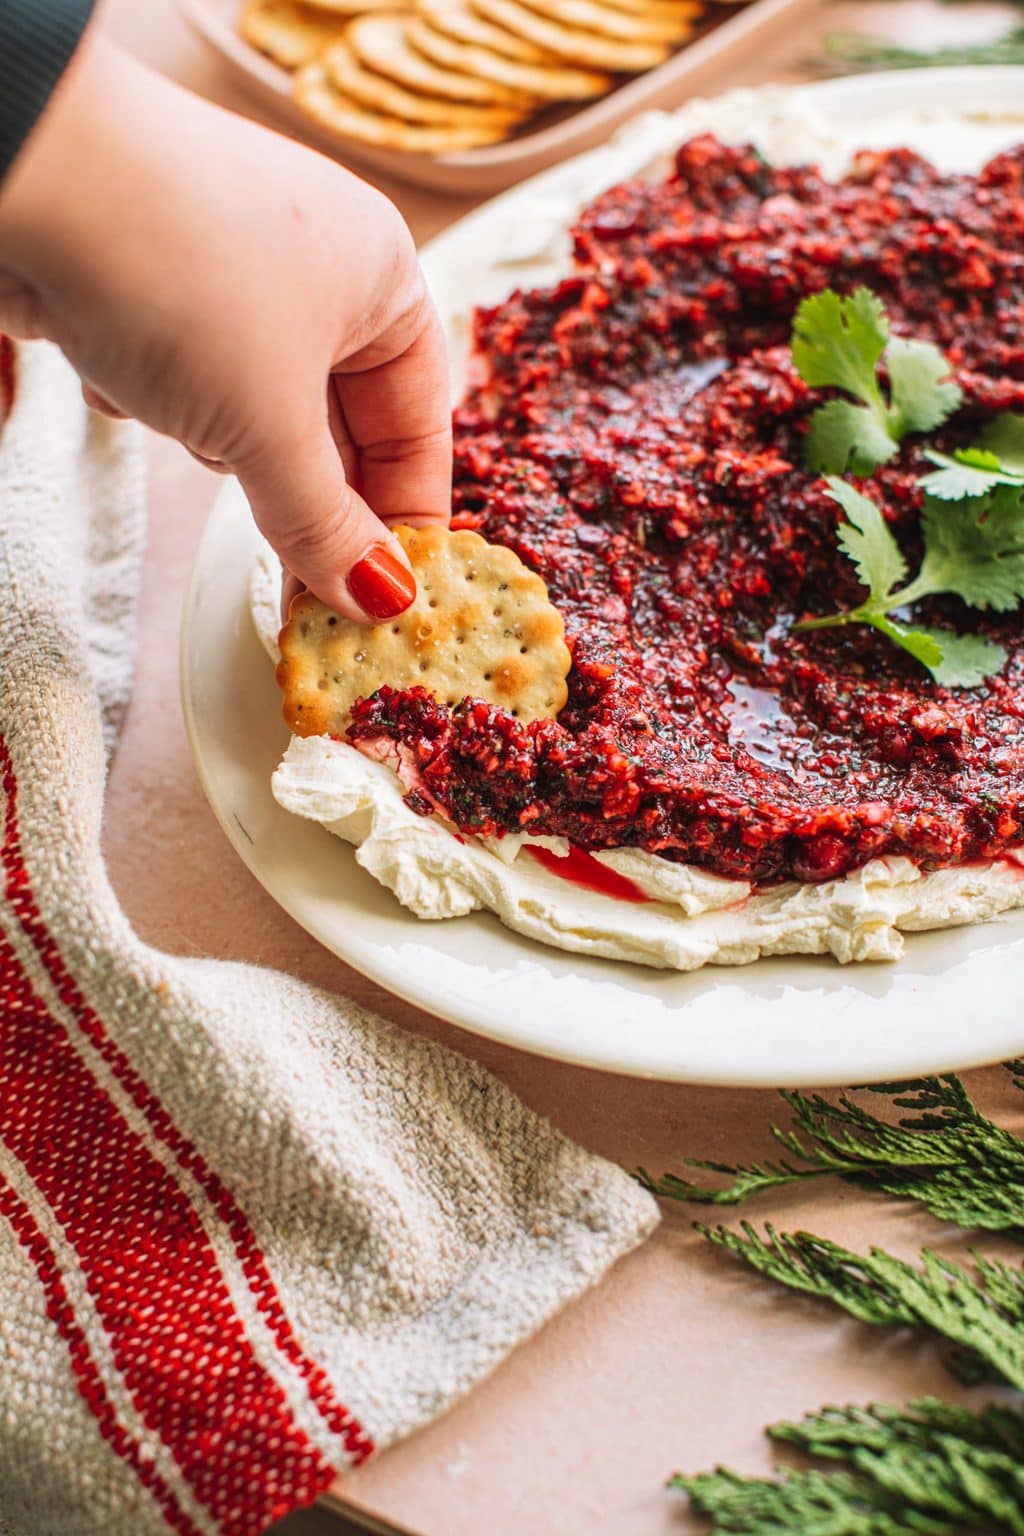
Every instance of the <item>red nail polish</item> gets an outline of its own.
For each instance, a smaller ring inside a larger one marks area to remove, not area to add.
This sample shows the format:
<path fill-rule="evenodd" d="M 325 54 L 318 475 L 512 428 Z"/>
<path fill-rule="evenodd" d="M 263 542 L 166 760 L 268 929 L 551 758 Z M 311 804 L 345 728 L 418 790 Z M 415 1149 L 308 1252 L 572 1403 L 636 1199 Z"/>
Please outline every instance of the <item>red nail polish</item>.
<path fill-rule="evenodd" d="M 347 580 L 348 589 L 355 602 L 370 616 L 377 619 L 387 619 L 398 615 L 410 606 L 416 595 L 415 578 L 384 543 L 377 543 L 370 548 L 351 570 Z"/>

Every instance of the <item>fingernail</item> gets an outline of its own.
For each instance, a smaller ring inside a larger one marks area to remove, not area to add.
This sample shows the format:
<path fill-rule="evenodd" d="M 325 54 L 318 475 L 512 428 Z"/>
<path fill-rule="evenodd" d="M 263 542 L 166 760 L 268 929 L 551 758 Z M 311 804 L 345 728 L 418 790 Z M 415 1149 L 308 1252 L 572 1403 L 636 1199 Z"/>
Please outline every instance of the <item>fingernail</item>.
<path fill-rule="evenodd" d="M 377 543 L 371 547 L 353 567 L 347 579 L 348 590 L 356 603 L 372 618 L 383 619 L 394 617 L 409 607 L 416 595 L 416 584 L 413 575 L 385 544 Z"/>

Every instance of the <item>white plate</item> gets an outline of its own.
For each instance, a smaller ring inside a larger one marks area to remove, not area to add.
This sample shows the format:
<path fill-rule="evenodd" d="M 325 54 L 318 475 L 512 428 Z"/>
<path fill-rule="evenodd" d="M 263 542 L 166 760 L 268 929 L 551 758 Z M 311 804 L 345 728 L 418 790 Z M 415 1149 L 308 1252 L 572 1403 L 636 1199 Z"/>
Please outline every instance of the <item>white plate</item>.
<path fill-rule="evenodd" d="M 897 964 L 842 968 L 830 959 L 775 959 L 732 970 L 710 968 L 686 975 L 567 955 L 519 938 L 485 913 L 431 925 L 415 919 L 356 865 L 351 849 L 313 823 L 287 815 L 271 798 L 269 778 L 287 742 L 271 667 L 253 633 L 247 610 L 247 576 L 259 543 L 240 490 L 230 482 L 219 496 L 200 546 L 185 607 L 181 655 L 184 713 L 199 772 L 211 805 L 239 855 L 279 904 L 330 950 L 393 992 L 472 1031 L 530 1051 L 600 1068 L 669 1080 L 758 1086 L 842 1084 L 899 1077 L 990 1062 L 1024 1051 L 1024 912 L 981 926 L 908 937 L 906 957 Z M 880 115 L 938 100 L 946 110 L 1024 111 L 1024 70 L 995 69 L 879 77 L 810 88 L 806 95 L 836 128 L 859 122 L 874 140 Z M 435 289 L 442 290 L 485 246 L 489 219 L 507 228 L 520 198 L 538 196 L 530 186 L 506 195 L 442 237 L 425 257 Z M 575 186 L 588 168 L 572 162 L 540 177 L 541 194 L 550 201 L 561 186 Z"/>

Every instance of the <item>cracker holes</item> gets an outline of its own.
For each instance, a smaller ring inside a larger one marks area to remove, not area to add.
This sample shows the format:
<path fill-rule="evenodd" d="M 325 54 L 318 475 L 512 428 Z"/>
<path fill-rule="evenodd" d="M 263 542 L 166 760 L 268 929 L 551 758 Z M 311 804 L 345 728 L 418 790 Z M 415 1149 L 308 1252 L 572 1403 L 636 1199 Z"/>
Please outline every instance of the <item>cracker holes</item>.
<path fill-rule="evenodd" d="M 327 619 L 327 625 L 330 627 L 335 627 L 338 621 L 336 615 L 330 615 Z"/>

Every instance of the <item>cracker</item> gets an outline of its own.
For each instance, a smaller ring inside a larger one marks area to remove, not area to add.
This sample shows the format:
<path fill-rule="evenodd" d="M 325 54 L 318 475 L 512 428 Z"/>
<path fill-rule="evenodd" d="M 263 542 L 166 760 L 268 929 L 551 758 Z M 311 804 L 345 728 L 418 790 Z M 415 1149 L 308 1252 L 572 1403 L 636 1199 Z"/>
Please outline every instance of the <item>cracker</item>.
<path fill-rule="evenodd" d="M 663 19 L 682 18 L 693 21 L 704 13 L 705 7 L 701 0 L 601 0 L 602 4 L 611 9 L 632 14 L 650 15 Z"/>
<path fill-rule="evenodd" d="M 385 11 L 405 11 L 411 8 L 408 0 L 302 0 L 303 4 L 315 10 L 332 13 L 345 20 L 368 12 Z"/>
<path fill-rule="evenodd" d="M 521 110 L 505 106 L 493 107 L 431 97 L 412 91 L 366 68 L 354 53 L 346 39 L 342 38 L 326 49 L 321 58 L 327 77 L 336 92 L 362 107 L 415 123 L 470 127 L 512 128 L 522 118 Z"/>
<path fill-rule="evenodd" d="M 570 27 L 577 27 L 602 36 L 627 41 L 677 44 L 689 38 L 693 30 L 691 20 L 681 13 L 668 17 L 639 12 L 625 15 L 599 0 L 522 0 L 523 4 L 545 18 Z"/>
<path fill-rule="evenodd" d="M 568 67 L 556 58 L 549 66 L 508 59 L 487 49 L 453 39 L 435 29 L 429 21 L 421 17 L 409 17 L 405 22 L 406 36 L 413 47 L 436 64 L 462 71 L 498 84 L 527 92 L 540 101 L 586 100 L 602 94 L 611 86 L 612 80 L 608 74 Z"/>
<path fill-rule="evenodd" d="M 408 41 L 403 16 L 363 16 L 350 25 L 347 37 L 355 53 L 365 66 L 407 88 L 446 99 L 492 105 L 532 106 L 534 100 L 522 91 L 435 64 L 416 51 Z"/>
<path fill-rule="evenodd" d="M 528 63 L 549 64 L 556 60 L 556 55 L 485 20 L 472 11 L 468 0 L 418 0 L 417 7 L 418 13 L 431 23 L 434 30 L 458 41 L 487 49 L 500 56 Z M 634 0 L 634 3 L 647 3 L 647 0 Z"/>
<path fill-rule="evenodd" d="M 331 39 L 340 36 L 345 21 L 325 12 L 316 12 L 290 0 L 247 0 L 239 16 L 238 29 L 244 40 L 285 68 L 295 69 L 317 54 Z"/>
<path fill-rule="evenodd" d="M 668 57 L 670 49 L 663 43 L 641 41 L 632 43 L 564 25 L 540 15 L 516 0 L 472 0 L 473 8 L 478 14 L 516 34 L 549 49 L 574 65 L 617 72 L 635 72 L 654 67 Z"/>
<path fill-rule="evenodd" d="M 371 627 L 342 619 L 307 592 L 294 600 L 280 639 L 281 660 L 277 672 L 286 722 L 298 736 L 343 735 L 354 703 L 386 684 L 396 688 L 425 687 L 446 705 L 473 696 L 510 711 L 522 722 L 555 716 L 567 699 L 566 678 L 571 662 L 559 613 L 548 600 L 544 582 L 509 549 L 489 544 L 475 532 L 431 528 L 394 528 L 417 575 L 418 593 L 412 607 L 396 618 Z"/>
<path fill-rule="evenodd" d="M 438 154 L 453 153 L 501 141 L 509 133 L 509 122 L 504 118 L 485 124 L 445 123 L 429 124 L 409 122 L 385 113 L 372 111 L 336 91 L 331 85 L 323 62 L 318 59 L 304 66 L 295 77 L 293 95 L 296 104 L 318 125 L 337 135 L 371 145 L 415 153 Z"/>

